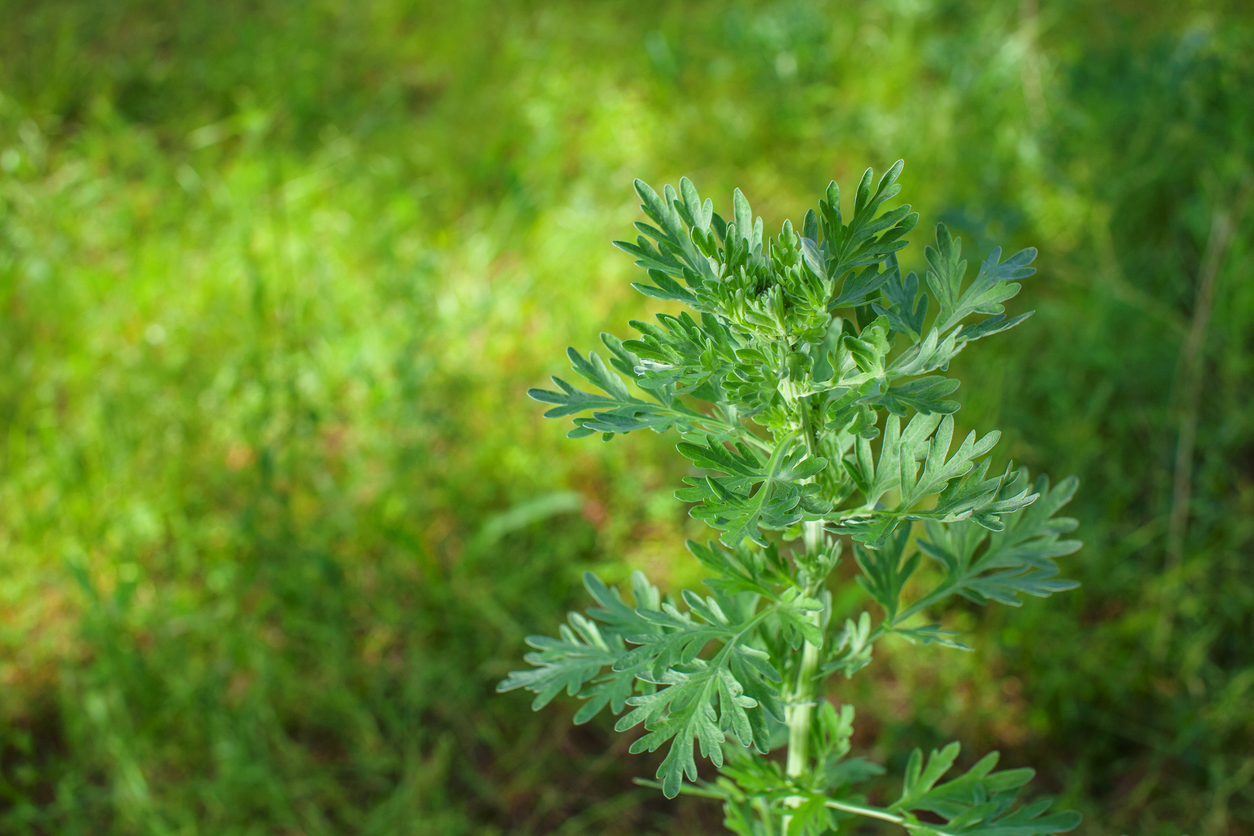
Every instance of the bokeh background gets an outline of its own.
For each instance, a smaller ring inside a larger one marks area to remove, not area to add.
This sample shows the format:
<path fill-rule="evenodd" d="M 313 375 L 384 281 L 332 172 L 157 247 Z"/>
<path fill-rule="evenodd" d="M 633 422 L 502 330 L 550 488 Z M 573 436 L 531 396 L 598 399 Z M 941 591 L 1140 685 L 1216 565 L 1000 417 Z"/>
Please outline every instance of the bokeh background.
<path fill-rule="evenodd" d="M 932 222 L 948 222 L 974 259 L 995 245 L 1040 247 L 1039 271 L 1011 306 L 1036 317 L 960 357 L 962 423 L 1005 431 L 998 454 L 1083 483 L 1071 508 L 1087 546 L 1066 563 L 1082 589 L 1017 609 L 958 607 L 948 626 L 974 632 L 974 654 L 890 646 L 862 678 L 831 693 L 859 710 L 858 747 L 898 772 L 909 749 L 961 738 L 969 760 L 997 747 L 1008 765 L 1038 767 L 1036 787 L 1085 812 L 1081 834 L 1254 834 L 1254 171 L 1254 14 L 1246 4 L 1173 0 L 958 3 L 947 0 L 724 2 L 430 2 L 406 0 L 0 0 L 0 831 L 9 834 L 717 834 L 718 811 L 632 785 L 657 767 L 603 721 L 573 729 L 569 701 L 532 715 L 525 694 L 492 694 L 532 632 L 548 631 L 583 597 L 578 578 L 588 566 L 615 580 L 640 567 L 667 588 L 699 578 L 680 541 L 701 532 L 671 494 L 685 467 L 666 437 L 568 441 L 523 391 L 566 369 L 562 352 L 657 308 L 628 287 L 635 267 L 609 245 L 638 217 L 632 177 L 659 185 L 688 175 L 723 208 L 739 185 L 772 227 L 803 214 L 826 184 L 905 157 L 904 195 L 924 216 L 905 261 L 917 268 Z"/>

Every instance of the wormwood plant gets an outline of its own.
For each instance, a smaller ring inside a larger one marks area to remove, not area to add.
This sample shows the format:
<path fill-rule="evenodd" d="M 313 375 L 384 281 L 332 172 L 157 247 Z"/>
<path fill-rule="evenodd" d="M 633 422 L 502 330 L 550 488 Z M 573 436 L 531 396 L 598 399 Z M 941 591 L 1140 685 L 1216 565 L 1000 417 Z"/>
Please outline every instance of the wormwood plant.
<path fill-rule="evenodd" d="M 571 437 L 675 430 L 694 470 L 676 496 L 692 505 L 691 514 L 721 532 L 717 541 L 686 544 L 709 573 L 708 596 L 684 589 L 678 601 L 662 595 L 639 571 L 632 575 L 630 599 L 589 572 L 584 580 L 596 606 L 559 627 L 558 637 L 529 636 L 531 669 L 511 673 L 498 690 L 529 689 L 538 710 L 563 690 L 585 701 L 573 720 L 583 724 L 608 706 L 620 732 L 644 725 L 632 753 L 668 748 L 656 784 L 669 799 L 684 791 L 722 801 L 729 830 L 744 836 L 809 836 L 837 831 L 858 816 L 894 823 L 919 836 L 1032 836 L 1069 831 L 1081 820 L 1075 812 L 1049 812 L 1049 800 L 1015 805 L 1032 769 L 994 770 L 999 756 L 990 753 L 963 774 L 946 779 L 959 754 L 959 743 L 909 758 L 898 799 L 873 806 L 857 786 L 884 770 L 849 753 L 855 711 L 826 699 L 828 678 L 852 676 L 870 663 L 876 641 L 895 634 L 918 644 L 965 649 L 957 634 L 936 624 L 940 606 L 954 596 L 1018 606 L 1022 595 L 1046 596 L 1077 585 L 1059 578 L 1055 558 L 1079 549 L 1078 541 L 1059 539 L 1076 521 L 1055 515 L 1077 488 L 1073 478 L 1054 485 L 1021 469 L 989 472 L 998 433 L 969 434 L 953 449 L 956 380 L 940 374 L 969 343 L 1009 330 L 1031 314 L 1006 317 L 1002 303 L 1017 294 L 1036 252 L 1028 248 L 1003 261 L 995 248 L 968 285 L 959 242 L 938 224 L 935 247 L 927 247 L 926 292 L 914 272 L 902 277 L 895 257 L 919 217 L 906 206 L 883 208 L 899 192 L 900 160 L 875 185 L 870 169 L 859 182 L 848 221 L 835 182 L 797 230 L 788 220 L 772 239 L 737 189 L 730 222 L 717 215 L 686 178 L 660 195 L 639 180 L 635 185 L 648 218 L 635 242 L 615 242 L 646 270 L 651 283 L 633 285 L 649 297 L 684 304 L 696 314 L 658 314 L 656 323 L 630 322 L 640 337 L 627 341 L 602 334 L 608 357 L 567 351 L 576 372 L 600 391 L 588 393 L 556 377 L 557 391 L 531 390 L 531 397 L 552 405 L 547 417 L 575 416 Z M 860 571 L 857 581 L 877 607 L 838 623 L 827 584 L 847 542 Z M 911 581 L 924 556 L 938 565 L 937 582 Z M 713 781 L 698 779 L 696 747 L 720 772 Z"/>

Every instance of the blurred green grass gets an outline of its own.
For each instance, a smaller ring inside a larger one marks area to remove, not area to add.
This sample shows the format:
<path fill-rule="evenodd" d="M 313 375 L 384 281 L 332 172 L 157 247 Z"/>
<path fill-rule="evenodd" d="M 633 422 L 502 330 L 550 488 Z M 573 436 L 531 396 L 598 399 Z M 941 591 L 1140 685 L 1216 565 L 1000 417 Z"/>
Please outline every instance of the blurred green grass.
<path fill-rule="evenodd" d="M 969 656 L 888 653 L 869 682 L 833 696 L 856 703 L 872 753 L 883 760 L 951 735 L 1041 770 L 1040 785 L 1086 811 L 1085 834 L 1242 834 L 1254 826 L 1254 648 L 1254 288 L 1248 203 L 1254 145 L 1253 25 L 1239 4 L 831 3 L 346 3 L 0 1 L 0 450 L 0 820 L 6 833 L 526 834 L 719 832 L 717 812 L 632 787 L 655 767 L 602 724 L 572 730 L 561 710 L 531 715 L 523 697 L 491 695 L 528 633 L 549 628 L 580 595 L 578 574 L 593 562 L 612 578 L 642 567 L 666 585 L 696 580 L 679 540 L 700 532 L 670 494 L 682 468 L 664 438 L 570 442 L 521 393 L 563 367 L 561 350 L 652 309 L 628 287 L 634 267 L 607 245 L 637 218 L 630 179 L 672 182 L 685 173 L 713 195 L 741 186 L 771 224 L 801 213 L 825 182 L 906 158 L 905 195 L 928 221 L 945 220 L 978 258 L 992 245 L 1041 247 L 1041 271 L 1016 302 L 1039 314 L 988 352 L 961 357 L 965 423 L 1005 430 L 1004 452 L 1034 468 L 1082 476 L 1076 507 L 1087 546 L 1070 565 L 1083 590 L 1011 612 L 954 614 L 979 634 Z M 1215 217 L 1232 215 L 1205 341 L 1189 532 L 1177 557 L 1168 544 L 1177 435 L 1188 406 L 1181 359 Z"/>

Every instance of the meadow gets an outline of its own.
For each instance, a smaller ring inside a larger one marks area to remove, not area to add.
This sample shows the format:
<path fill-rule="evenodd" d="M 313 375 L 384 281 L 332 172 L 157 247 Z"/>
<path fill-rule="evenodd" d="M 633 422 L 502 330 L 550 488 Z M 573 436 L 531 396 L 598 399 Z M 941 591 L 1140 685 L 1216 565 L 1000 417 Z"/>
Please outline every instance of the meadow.
<path fill-rule="evenodd" d="M 1254 62 L 1254 17 L 1240 2 L 825 2 L 367 2 L 0 0 L 0 832 L 18 834 L 717 834 L 719 811 L 691 798 L 668 802 L 632 782 L 657 768 L 605 719 L 572 728 L 573 700 L 533 715 L 526 695 L 492 693 L 534 632 L 548 632 L 583 595 L 579 577 L 588 566 L 615 581 L 642 567 L 661 585 L 696 582 L 702 569 L 674 545 L 703 531 L 671 493 L 686 465 L 664 437 L 572 441 L 524 392 L 565 371 L 564 347 L 592 348 L 600 328 L 660 309 L 630 287 L 637 269 L 611 245 L 639 216 L 631 179 L 660 184 L 688 176 L 724 210 L 739 186 L 771 227 L 802 214 L 825 184 L 906 159 L 903 195 L 928 222 L 943 220 L 972 252 L 1038 246 L 1038 270 L 1014 304 L 1038 312 L 997 348 L 959 357 L 963 427 L 1002 427 L 1001 454 L 1082 482 L 1071 508 L 1086 547 L 1064 563 L 1080 590 L 1010 610 L 956 614 L 978 649 L 921 658 L 897 646 L 845 694 L 874 733 L 854 742 L 881 762 L 958 736 L 970 760 L 996 747 L 1008 766 L 1037 765 L 1036 788 L 1085 813 L 1085 836 L 1234 836 L 1254 832 Z"/>

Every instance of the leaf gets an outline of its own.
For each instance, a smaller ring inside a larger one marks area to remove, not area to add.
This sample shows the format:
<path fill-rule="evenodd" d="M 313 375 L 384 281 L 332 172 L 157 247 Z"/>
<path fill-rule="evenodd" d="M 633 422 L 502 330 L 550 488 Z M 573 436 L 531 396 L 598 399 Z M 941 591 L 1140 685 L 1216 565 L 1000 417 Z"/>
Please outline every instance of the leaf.
<path fill-rule="evenodd" d="M 734 189 L 733 196 L 734 222 L 738 234 L 749 246 L 751 252 L 760 253 L 763 243 L 763 223 L 760 217 L 754 221 L 748 201 L 739 189 Z"/>
<path fill-rule="evenodd" d="M 654 693 L 633 698 L 633 709 L 619 721 L 615 730 L 622 731 L 644 722 L 649 730 L 629 747 L 632 754 L 655 751 L 669 740 L 673 742 L 657 773 L 666 798 L 676 797 L 684 777 L 696 781 L 695 742 L 699 742 L 702 756 L 709 758 L 719 767 L 723 760 L 721 745 L 726 738 L 720 727 L 716 704 L 724 692 L 717 685 L 723 678 L 707 670 L 696 673 L 669 671 L 655 682 L 664 686 Z M 719 706 L 726 713 L 742 712 L 749 700 L 741 696 Z"/>
<path fill-rule="evenodd" d="M 996 752 L 989 754 L 960 776 L 944 783 L 938 783 L 953 765 L 959 753 L 959 744 L 951 743 L 939 751 L 933 750 L 925 762 L 919 749 L 914 750 L 907 765 L 901 798 L 887 809 L 892 812 L 903 815 L 908 823 L 920 824 L 912 811 L 927 811 L 943 818 L 946 823 L 936 826 L 932 832 L 943 832 L 952 836 L 1039 836 L 1070 831 L 1080 824 L 1080 815 L 1072 810 L 1047 814 L 1051 802 L 1045 798 L 1015 809 L 1014 804 L 1019 791 L 1033 776 L 1032 769 L 1016 769 L 993 772 L 999 758 Z M 927 825 L 922 828 L 910 827 L 913 832 L 926 832 Z"/>
<path fill-rule="evenodd" d="M 907 426 L 906 436 L 902 436 L 899 416 L 890 415 L 886 420 L 878 461 L 872 455 L 870 440 L 861 437 L 856 441 L 854 462 L 846 462 L 856 483 L 864 494 L 868 505 L 877 504 L 884 494 L 899 487 L 901 478 L 901 459 L 903 455 L 913 459 L 916 449 L 935 428 L 940 421 L 940 416 L 916 415 Z"/>
<path fill-rule="evenodd" d="M 777 611 L 783 634 L 793 649 L 799 648 L 803 641 L 818 647 L 823 644 L 822 633 L 814 615 L 824 609 L 823 604 L 818 600 L 802 595 L 800 589 L 792 587 L 780 599 L 780 605 Z"/>
<path fill-rule="evenodd" d="M 933 508 L 926 512 L 912 512 L 906 516 L 911 519 L 933 520 L 948 523 L 969 519 L 981 527 L 993 531 L 1001 531 L 1004 527 L 1001 516 L 1020 510 L 1036 501 L 1040 495 L 1023 486 L 1017 493 L 1005 491 L 1006 486 L 1010 483 L 1011 465 L 1001 476 L 986 478 L 990 462 L 986 458 L 960 479 L 950 482 L 939 495 Z"/>
<path fill-rule="evenodd" d="M 860 305 L 873 293 L 881 288 L 891 277 L 890 273 L 880 272 L 878 263 L 874 263 L 855 274 L 849 276 L 844 283 L 838 296 L 831 301 L 828 305 L 829 310 L 833 310 Z"/>
<path fill-rule="evenodd" d="M 816 765 L 810 786 L 823 801 L 827 801 L 826 793 L 862 782 L 885 773 L 883 767 L 862 758 L 848 758 L 854 729 L 854 709 L 852 705 L 843 705 L 838 712 L 833 704 L 827 700 L 822 699 L 814 716 L 810 736 Z"/>
<path fill-rule="evenodd" d="M 887 317 L 892 330 L 918 339 L 922 333 L 929 301 L 926 293 L 919 295 L 919 278 L 913 271 L 902 279 L 897 263 L 896 254 L 891 254 L 885 261 L 888 279 L 880 290 L 883 294 L 883 304 L 874 302 L 872 306 L 875 313 Z"/>
<path fill-rule="evenodd" d="M 850 751 L 853 732 L 854 706 L 845 704 L 838 713 L 832 702 L 821 698 L 811 726 L 811 740 L 817 761 L 828 769 L 843 757 Z"/>
<path fill-rule="evenodd" d="M 730 639 L 736 631 L 713 598 L 704 601 L 689 590 L 684 590 L 684 599 L 693 610 L 689 613 L 680 612 L 673 604 L 663 603 L 659 610 L 638 609 L 637 613 L 651 625 L 651 629 L 627 636 L 628 640 L 638 646 L 619 657 L 614 666 L 623 669 L 644 664 L 655 680 L 670 668 L 693 663 L 709 642 Z"/>
<path fill-rule="evenodd" d="M 1020 251 L 1004 262 L 999 263 L 1001 248 L 995 248 L 981 265 L 974 282 L 964 291 L 960 288 L 966 271 L 966 262 L 960 259 L 960 239 L 953 239 L 944 224 L 937 224 L 937 248 L 928 247 L 925 252 L 930 268 L 927 274 L 927 282 L 937 299 L 940 308 L 935 326 L 943 333 L 973 313 L 1001 315 L 1004 309 L 1001 303 L 1019 293 L 1020 285 L 1015 281 L 1034 275 L 1035 269 L 1028 266 L 1036 257 L 1036 249 L 1030 248 Z M 977 325 L 977 338 L 988 335 L 1003 322 L 1004 318 L 994 323 Z M 1023 319 L 1017 318 L 1004 327 L 1008 329 Z"/>
<path fill-rule="evenodd" d="M 722 763 L 721 743 L 729 736 L 764 753 L 770 748 L 770 721 L 782 721 L 783 709 L 778 700 L 779 674 L 765 652 L 749 644 L 756 626 L 769 617 L 788 621 L 811 613 L 821 604 L 798 594 L 796 587 L 771 608 L 755 614 L 728 596 L 701 597 L 685 589 L 686 613 L 664 600 L 642 573 L 632 573 L 634 608 L 592 573 L 585 574 L 585 584 L 598 605 L 585 616 L 572 612 L 556 638 L 532 635 L 527 642 L 537 650 L 524 658 L 536 668 L 512 673 L 498 687 L 498 692 L 524 688 L 537 693 L 532 708 L 540 709 L 563 690 L 586 701 L 574 720 L 585 723 L 607 705 L 617 714 L 630 707 L 616 726 L 621 731 L 644 722 L 647 733 L 633 744 L 632 751 L 655 750 L 669 739 L 675 739 L 658 775 L 668 796 L 673 798 L 684 775 L 695 780 L 695 744 L 718 765 Z M 712 642 L 720 647 L 712 659 L 699 655 Z"/>
<path fill-rule="evenodd" d="M 824 787 L 837 788 L 863 782 L 867 780 L 884 774 L 886 770 L 881 766 L 872 762 L 859 757 L 846 759 L 828 768 L 823 776 Z"/>
<path fill-rule="evenodd" d="M 629 324 L 641 334 L 640 338 L 622 343 L 624 350 L 633 353 L 637 360 L 630 372 L 640 386 L 650 391 L 660 390 L 666 394 L 682 386 L 682 394 L 693 395 L 711 387 L 717 392 L 736 362 L 735 343 L 727 329 L 718 323 L 716 318 L 703 314 L 700 324 L 687 312 L 677 316 L 657 314 L 659 325 L 633 320 Z"/>
<path fill-rule="evenodd" d="M 752 654 L 732 653 L 729 658 L 729 669 L 744 690 L 745 695 L 757 702 L 759 710 L 749 711 L 748 716 L 755 750 L 764 755 L 772 750 L 772 733 L 785 720 L 785 710 L 779 698 L 780 683 L 782 678 L 767 658 Z"/>
<path fill-rule="evenodd" d="M 766 683 L 781 681 L 765 653 L 748 645 L 749 625 L 731 621 L 724 605 L 715 598 L 703 599 L 686 589 L 683 596 L 691 611 L 685 614 L 665 603 L 660 611 L 639 611 L 643 618 L 661 627 L 661 631 L 629 638 L 641 645 L 616 661 L 616 669 L 632 667 L 639 678 L 659 687 L 655 692 L 631 697 L 626 702 L 632 709 L 617 722 L 615 729 L 621 732 L 643 723 L 647 733 L 633 743 L 631 752 L 655 751 L 668 741 L 673 742 L 657 773 L 666 797 L 675 798 L 684 777 L 696 781 L 695 747 L 719 767 L 723 762 L 722 744 L 729 734 L 744 746 L 757 745 L 762 752 L 768 744 L 762 711 L 777 711 L 772 693 L 771 705 L 765 706 L 747 691 L 772 690 Z M 716 640 L 724 644 L 710 661 L 697 656 L 708 642 Z"/>
<path fill-rule="evenodd" d="M 615 714 L 621 713 L 644 665 L 621 665 L 622 659 L 628 652 L 623 636 L 662 632 L 660 628 L 640 615 L 640 610 L 656 610 L 660 604 L 660 592 L 637 570 L 631 577 L 634 599 L 639 609 L 628 606 L 617 589 L 609 588 L 591 572 L 584 573 L 584 583 L 590 594 L 602 606 L 589 609 L 587 618 L 577 613 L 569 613 L 569 625 L 560 625 L 558 639 L 532 635 L 525 641 L 539 652 L 527 653 L 523 659 L 537 668 L 531 670 L 512 672 L 496 689 L 501 692 L 524 688 L 537 694 L 532 707 L 538 711 L 564 689 L 586 701 L 573 718 L 576 724 L 586 722 L 608 705 Z"/>
<path fill-rule="evenodd" d="M 659 242 L 659 251 L 670 257 L 662 263 L 663 272 L 669 272 L 664 267 L 676 264 L 681 267 L 688 267 L 694 274 L 714 278 L 708 263 L 697 250 L 678 210 L 678 196 L 670 185 L 665 186 L 661 197 L 647 184 L 638 179 L 633 183 L 642 202 L 641 210 L 660 227 L 649 234 Z"/>
<path fill-rule="evenodd" d="M 913 380 L 905 384 L 893 386 L 883 395 L 880 401 L 893 414 L 904 416 L 908 408 L 912 408 L 921 413 L 952 414 L 958 410 L 960 405 L 957 401 L 943 399 L 959 387 L 959 381 L 938 376 L 928 376 Z"/>
<path fill-rule="evenodd" d="M 943 525 L 934 521 L 927 524 L 927 539 L 918 541 L 920 549 L 943 566 L 948 574 L 943 588 L 981 604 L 993 600 L 1013 606 L 1021 605 L 1020 594 L 1043 597 L 1079 586 L 1076 582 L 1057 578 L 1058 568 L 1055 558 L 1076 552 L 1081 545 L 1077 540 L 1059 540 L 1060 535 L 1075 529 L 1076 520 L 1052 516 L 1073 497 L 1078 484 L 1074 477 L 1066 479 L 1051 489 L 1047 477 L 1041 476 L 1033 489 L 1041 497 L 1035 504 L 1008 514 L 1003 531 L 993 533 L 971 520 Z M 1003 494 L 1020 494 L 1027 490 L 1028 474 L 1023 468 L 1003 490 Z M 988 545 L 977 558 L 976 553 L 986 541 Z"/>
<path fill-rule="evenodd" d="M 832 832 L 833 823 L 831 812 L 826 806 L 826 799 L 817 795 L 802 795 L 803 801 L 789 810 L 789 824 L 784 836 L 824 836 Z"/>
<path fill-rule="evenodd" d="M 958 633 L 944 629 L 937 625 L 928 625 L 914 628 L 896 628 L 893 632 L 904 637 L 913 643 L 928 644 L 934 644 L 949 648 L 969 651 L 973 649 L 957 639 Z"/>
<path fill-rule="evenodd" d="M 871 551 L 856 543 L 854 547 L 856 561 L 863 574 L 857 579 L 860 586 L 884 609 L 886 622 L 892 623 L 896 615 L 901 592 L 907 580 L 918 566 L 920 555 L 916 552 L 903 562 L 902 557 L 911 535 L 909 527 L 903 527 L 891 538 L 883 549 Z"/>
<path fill-rule="evenodd" d="M 845 673 L 846 680 L 871 662 L 872 655 L 872 644 L 870 640 L 871 628 L 870 614 L 864 611 L 856 624 L 852 619 L 847 619 L 841 634 L 835 643 L 831 660 L 821 667 L 820 672 L 824 677 L 837 671 Z"/>
<path fill-rule="evenodd" d="M 661 596 L 659 590 L 649 582 L 643 573 L 636 569 L 630 577 L 633 590 L 634 607 L 626 603 L 618 589 L 609 587 L 592 572 L 585 572 L 583 578 L 585 587 L 593 598 L 600 606 L 588 609 L 588 615 L 606 625 L 620 635 L 637 635 L 650 632 L 660 632 L 660 628 L 641 615 L 640 610 L 655 611 L 661 608 Z"/>
<path fill-rule="evenodd" d="M 793 585 L 787 562 L 779 553 L 778 545 L 772 544 L 765 548 L 751 548 L 743 541 L 735 551 L 730 551 L 711 541 L 703 545 L 690 540 L 686 544 L 689 550 L 703 566 L 716 574 L 715 578 L 704 581 L 707 586 L 729 596 L 746 592 L 779 601 L 779 587 Z"/>
<path fill-rule="evenodd" d="M 1037 496 L 1024 490 L 1015 496 L 999 494 L 1007 477 L 984 479 L 989 463 L 981 460 L 997 442 L 1000 434 L 994 431 L 979 439 L 972 430 L 952 455 L 948 454 L 953 432 L 953 417 L 919 412 L 901 432 L 898 416 L 888 416 L 878 462 L 873 459 L 869 440 L 858 438 L 853 459 L 844 459 L 852 479 L 867 498 L 866 506 L 878 506 L 881 497 L 890 490 L 900 491 L 897 506 L 848 515 L 831 526 L 833 530 L 850 534 L 870 549 L 881 549 L 901 522 L 916 520 L 955 521 L 970 518 L 986 528 L 1001 528 L 1000 516 L 1029 505 Z M 916 508 L 924 499 L 938 494 L 935 506 L 927 509 Z M 918 461 L 924 464 L 919 473 Z"/>
<path fill-rule="evenodd" d="M 656 269 L 648 269 L 649 278 L 655 283 L 651 285 L 647 285 L 633 281 L 632 287 L 649 297 L 669 301 L 679 301 L 690 305 L 694 303 L 696 298 L 691 292 L 680 285 L 664 272 Z"/>
<path fill-rule="evenodd" d="M 942 339 L 938 329 L 932 328 L 926 337 L 902 353 L 890 366 L 890 375 L 894 380 L 901 377 L 923 374 L 939 369 L 947 369 L 949 363 L 966 345 L 968 340 L 960 337 L 960 332 L 956 330 Z"/>
<path fill-rule="evenodd" d="M 999 440 L 1000 432 L 994 431 L 977 440 L 975 431 L 970 432 L 952 456 L 948 455 L 954 424 L 952 416 L 946 415 L 940 422 L 927 444 L 926 451 L 923 455 L 923 468 L 916 480 L 913 458 L 901 457 L 901 508 L 908 509 L 926 497 L 942 491 L 949 482 L 964 475 L 974 467 L 975 460 L 986 455 Z M 920 444 L 913 449 L 917 452 L 921 448 Z"/>
<path fill-rule="evenodd" d="M 689 228 L 704 231 L 709 231 L 713 216 L 713 206 L 712 201 L 707 199 L 703 204 L 694 185 L 686 176 L 680 179 L 680 193 L 682 197 L 682 204 L 675 204 L 675 208 Z"/>
<path fill-rule="evenodd" d="M 930 267 L 926 274 L 926 282 L 937 300 L 939 308 L 938 322 L 945 322 L 960 305 L 961 285 L 966 272 L 967 262 L 961 259 L 961 239 L 954 239 L 947 228 L 943 223 L 936 226 L 936 248 L 925 247 L 925 257 Z"/>
<path fill-rule="evenodd" d="M 826 200 L 820 202 L 821 223 L 824 239 L 821 247 L 826 275 L 837 281 L 851 271 L 879 264 L 908 243 L 901 238 L 917 224 L 918 215 L 905 205 L 879 216 L 879 210 L 885 202 L 898 194 L 901 187 L 895 184 L 905 162 L 898 160 L 881 178 L 874 192 L 871 191 L 872 169 L 867 169 L 856 191 L 853 218 L 847 225 L 842 222 L 839 187 L 833 182 L 829 185 Z M 866 283 L 867 279 L 856 280 L 853 286 L 846 285 L 829 306 L 829 310 L 852 302 L 839 300 L 857 297 L 857 287 Z M 868 293 L 882 285 L 880 280 Z"/>
<path fill-rule="evenodd" d="M 568 625 L 560 625 L 558 639 L 541 636 L 528 636 L 526 642 L 537 651 L 525 655 L 525 661 L 537 667 L 533 670 L 512 672 L 497 687 L 498 693 L 523 688 L 537 693 L 531 708 L 538 710 L 547 704 L 564 689 L 571 695 L 578 694 L 583 685 L 598 675 L 604 667 L 614 664 L 622 656 L 623 646 L 612 647 L 593 622 L 578 613 L 570 613 Z"/>
<path fill-rule="evenodd" d="M 804 237 L 801 242 L 803 262 L 815 275 L 823 279 L 829 279 L 827 268 L 827 257 L 816 241 L 816 237 Z M 811 219 L 812 214 L 806 216 Z"/>
<path fill-rule="evenodd" d="M 576 372 L 606 393 L 599 395 L 580 390 L 558 377 L 551 378 L 561 391 L 530 389 L 527 394 L 533 399 L 556 406 L 545 412 L 545 417 L 553 418 L 593 411 L 593 416 L 575 419 L 576 428 L 569 435 L 573 437 L 582 437 L 597 432 L 622 433 L 648 428 L 659 432 L 687 423 L 681 411 L 672 406 L 651 403 L 633 397 L 629 394 L 623 381 L 593 351 L 587 360 L 571 347 L 567 352 Z"/>
<path fill-rule="evenodd" d="M 680 453 L 691 460 L 699 467 L 750 478 L 755 477 L 766 478 L 762 471 L 762 462 L 753 450 L 743 443 L 736 444 L 734 450 L 730 450 L 725 446 L 712 438 L 707 437 L 705 446 L 682 441 L 676 446 Z"/>
<path fill-rule="evenodd" d="M 1011 329 L 1032 316 L 1034 312 L 1030 311 L 1008 319 L 1003 313 L 986 319 L 974 325 L 962 329 L 962 336 L 968 341 L 973 341 Z"/>
<path fill-rule="evenodd" d="M 733 549 L 747 538 L 764 547 L 768 544 L 760 529 L 783 530 L 807 518 L 814 518 L 830 510 L 830 505 L 817 500 L 818 486 L 808 481 L 826 466 L 826 460 L 807 456 L 804 446 L 797 445 L 795 436 L 780 444 L 765 463 L 743 443 L 732 450 L 707 435 L 705 446 L 682 441 L 677 448 L 698 466 L 726 473 L 724 477 L 684 478 L 690 488 L 678 490 L 675 496 L 682 501 L 703 503 L 690 511 L 691 515 L 724 532 L 719 540 Z"/>
<path fill-rule="evenodd" d="M 618 240 L 612 241 L 613 245 L 636 258 L 635 264 L 648 271 L 654 271 L 670 276 L 687 278 L 691 269 L 686 269 L 686 265 L 675 256 L 672 248 L 659 249 L 643 235 L 639 235 L 634 243 Z"/>
<path fill-rule="evenodd" d="M 551 378 L 560 391 L 530 389 L 527 394 L 533 399 L 554 406 L 543 414 L 549 418 L 592 413 L 574 419 L 575 428 L 567 434 L 570 438 L 579 438 L 598 433 L 608 436 L 646 429 L 661 433 L 674 428 L 685 434 L 701 429 L 717 438 L 750 437 L 749 433 L 740 425 L 691 410 L 675 395 L 673 388 L 661 383 L 652 384 L 641 375 L 642 358 L 630 349 L 639 344 L 634 341 L 625 343 L 608 334 L 602 334 L 602 340 L 611 353 L 608 366 L 594 351 L 585 359 L 574 347 L 567 352 L 574 371 L 605 394 L 597 394 L 579 389 L 559 377 Z M 619 373 L 629 376 L 652 397 L 652 401 L 637 398 L 630 393 Z"/>
<path fill-rule="evenodd" d="M 960 751 L 960 744 L 954 741 L 939 751 L 934 749 L 925 763 L 921 750 L 915 749 L 909 758 L 903 780 L 903 789 L 901 798 L 893 804 L 891 809 L 916 809 L 916 805 L 925 798 L 942 776 L 948 771 L 955 761 Z"/>

